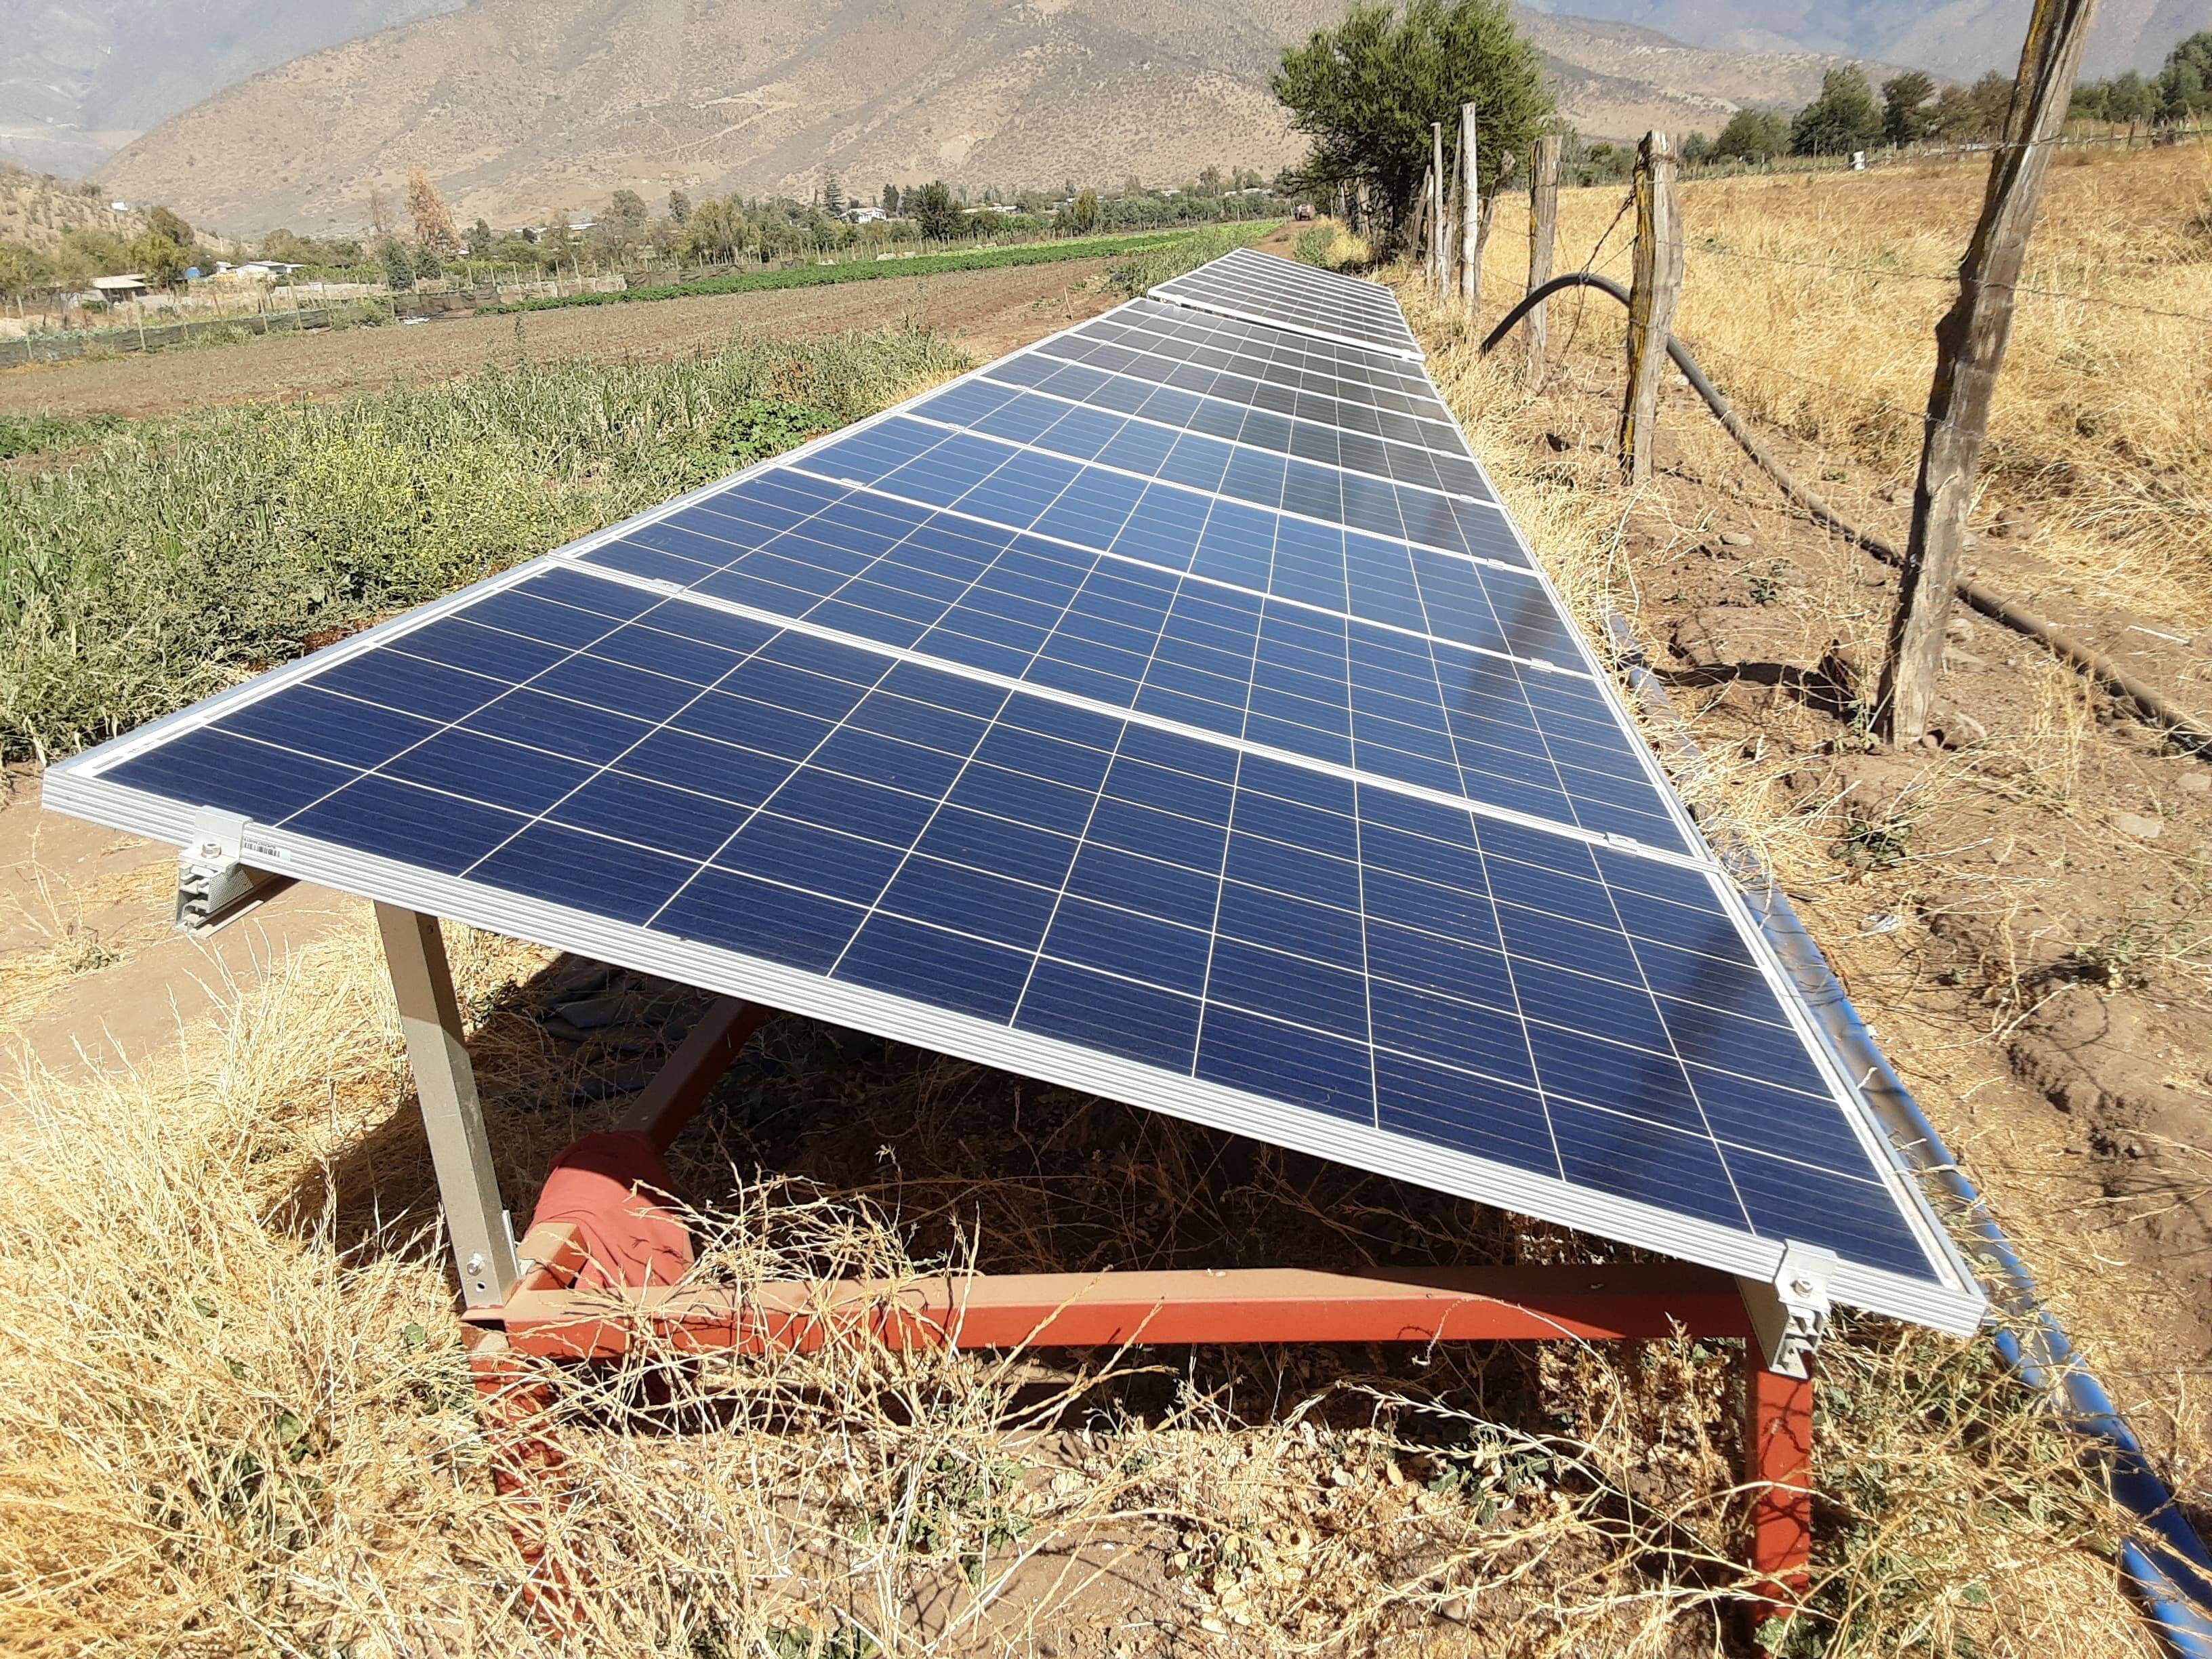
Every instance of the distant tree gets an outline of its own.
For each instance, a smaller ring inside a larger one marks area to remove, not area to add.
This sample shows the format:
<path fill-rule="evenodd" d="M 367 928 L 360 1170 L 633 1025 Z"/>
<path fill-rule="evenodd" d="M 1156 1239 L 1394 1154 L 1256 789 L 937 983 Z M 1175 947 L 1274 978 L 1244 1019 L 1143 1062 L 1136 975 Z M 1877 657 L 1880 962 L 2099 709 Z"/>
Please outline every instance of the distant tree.
<path fill-rule="evenodd" d="M 380 240 L 390 235 L 392 221 L 389 193 L 380 185 L 371 185 L 368 198 L 368 216 L 373 234 Z"/>
<path fill-rule="evenodd" d="M 879 203 L 882 210 L 887 218 L 901 217 L 902 209 L 901 194 L 899 187 L 896 183 L 886 182 L 882 189 Z"/>
<path fill-rule="evenodd" d="M 908 216 L 917 220 L 923 237 L 932 240 L 947 240 L 959 234 L 963 227 L 963 216 L 948 185 L 943 180 L 936 180 L 905 192 L 905 204 Z"/>
<path fill-rule="evenodd" d="M 668 222 L 681 228 L 689 221 L 692 211 L 692 204 L 688 194 L 679 189 L 672 189 L 667 195 L 666 212 Z"/>
<path fill-rule="evenodd" d="M 2178 121 L 2212 111 L 2212 31 L 2200 31 L 2179 41 L 2169 54 L 2157 78 L 2160 118 Z"/>
<path fill-rule="evenodd" d="M 1097 229 L 1101 216 L 1101 204 L 1095 190 L 1085 188 L 1073 196 L 1066 215 L 1068 228 L 1076 234 L 1088 234 Z"/>
<path fill-rule="evenodd" d="M 601 228 L 617 233 L 623 240 L 631 240 L 642 233 L 648 216 L 647 206 L 641 197 L 635 190 L 619 189 L 614 192 L 599 222 Z"/>
<path fill-rule="evenodd" d="M 481 258 L 489 255 L 495 242 L 496 239 L 486 219 L 480 216 L 473 223 L 468 236 L 467 251 L 471 256 Z"/>
<path fill-rule="evenodd" d="M 406 183 L 407 201 L 416 241 L 422 246 L 449 250 L 458 246 L 459 240 L 453 217 L 444 198 L 424 169 L 418 167 L 409 170 Z"/>
<path fill-rule="evenodd" d="M 1218 167 L 1210 165 L 1200 171 L 1197 181 L 1200 189 L 1208 195 L 1218 195 L 1223 188 L 1224 177 Z"/>
<path fill-rule="evenodd" d="M 1826 72 L 1820 95 L 1796 115 L 1790 130 L 1790 151 L 1802 156 L 1844 155 L 1872 146 L 1881 138 L 1882 118 L 1863 70 L 1854 64 Z"/>
<path fill-rule="evenodd" d="M 1883 97 L 1882 137 L 1893 146 L 1914 143 L 1927 137 L 1930 129 L 1928 105 L 1936 91 L 1932 77 L 1921 70 L 1908 70 L 1882 82 L 1881 90 Z"/>
<path fill-rule="evenodd" d="M 16 299 L 36 290 L 54 285 L 57 275 L 53 261 L 25 244 L 0 241 L 0 295 Z"/>
<path fill-rule="evenodd" d="M 1401 15 L 1389 3 L 1354 3 L 1336 28 L 1316 31 L 1304 45 L 1285 49 L 1271 88 L 1311 145 L 1299 179 L 1310 188 L 1360 187 L 1382 208 L 1391 235 L 1401 234 L 1431 155 L 1432 122 L 1455 133 L 1463 103 L 1477 106 L 1479 185 L 1486 192 L 1496 189 L 1504 159 L 1522 152 L 1551 119 L 1554 107 L 1541 52 L 1517 30 L 1505 0 L 1407 0 Z"/>
<path fill-rule="evenodd" d="M 445 266 L 437 247 L 424 244 L 415 251 L 413 260 L 413 272 L 417 280 L 436 280 L 445 276 Z"/>
<path fill-rule="evenodd" d="M 839 180 L 835 173 L 825 170 L 821 188 L 821 204 L 823 212 L 831 219 L 841 217 L 846 210 L 847 202 Z"/>
<path fill-rule="evenodd" d="M 416 278 L 414 263 L 407 248 L 394 237 L 387 235 L 378 245 L 377 256 L 387 284 L 394 293 L 412 289 Z"/>
<path fill-rule="evenodd" d="M 180 216 L 165 206 L 155 206 L 148 215 L 148 233 L 168 241 L 181 249 L 193 246 L 193 233 L 191 226 Z"/>
<path fill-rule="evenodd" d="M 1992 70 L 1969 87 L 1947 86 L 1939 94 L 1929 112 L 1929 128 L 1933 135 L 1960 143 L 1986 141 L 2002 137 L 2008 118 L 2014 87 L 2013 78 Z"/>
<path fill-rule="evenodd" d="M 185 273 L 192 265 L 193 252 L 167 236 L 150 229 L 131 243 L 127 254 L 131 268 L 141 275 L 150 288 L 175 288 L 185 282 Z"/>
<path fill-rule="evenodd" d="M 690 213 L 685 227 L 684 250 L 691 258 L 722 260 L 732 257 L 749 242 L 750 227 L 734 200 L 708 199 L 698 204 Z"/>
<path fill-rule="evenodd" d="M 1680 152 L 1682 161 L 1690 165 L 1702 164 L 1712 159 L 1715 142 L 1702 131 L 1692 131 L 1682 143 Z"/>
<path fill-rule="evenodd" d="M 1738 160 L 1759 163 L 1789 151 L 1790 135 L 1790 119 L 1778 111 L 1746 107 L 1736 110 L 1714 141 L 1712 154 L 1714 160 Z"/>
<path fill-rule="evenodd" d="M 2160 89 L 2157 82 L 2130 69 L 2108 80 L 2081 83 L 2076 88 L 2069 106 L 2069 118 L 2123 123 L 2145 122 L 2156 118 L 2160 106 Z"/>

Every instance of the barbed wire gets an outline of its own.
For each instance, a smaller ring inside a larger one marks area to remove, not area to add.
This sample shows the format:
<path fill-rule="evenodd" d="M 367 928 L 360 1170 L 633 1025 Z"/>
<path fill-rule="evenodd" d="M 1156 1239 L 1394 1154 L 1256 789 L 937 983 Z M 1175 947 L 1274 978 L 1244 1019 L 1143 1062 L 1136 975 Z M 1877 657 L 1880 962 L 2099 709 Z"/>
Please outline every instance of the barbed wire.
<path fill-rule="evenodd" d="M 1942 274 L 1765 255 L 1692 242 L 1685 247 L 1702 254 L 1773 265 L 1955 286 L 1960 280 L 1956 273 Z M 2106 307 L 2212 327 L 2212 315 L 2147 306 L 2081 292 L 2045 288 L 2029 284 L 1986 282 L 1984 288 Z"/>

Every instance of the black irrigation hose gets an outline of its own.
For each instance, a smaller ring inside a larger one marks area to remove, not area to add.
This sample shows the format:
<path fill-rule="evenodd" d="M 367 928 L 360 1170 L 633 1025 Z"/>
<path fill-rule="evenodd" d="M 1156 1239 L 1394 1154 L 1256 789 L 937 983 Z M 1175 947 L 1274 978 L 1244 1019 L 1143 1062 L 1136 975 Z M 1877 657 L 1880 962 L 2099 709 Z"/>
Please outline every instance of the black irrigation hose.
<path fill-rule="evenodd" d="M 2066 662 L 2105 685 L 2146 721 L 2161 729 L 2172 742 L 2212 757 L 2212 730 L 2103 654 L 2062 633 L 2054 624 L 1968 579 L 1955 583 L 1956 595 L 1978 613 L 2038 641 Z M 1668 334 L 1668 356 L 1730 436 L 1784 494 L 1816 521 L 1896 567 L 1904 564 L 1903 554 L 1891 541 L 1854 523 L 1798 481 L 1740 417 L 1676 337 Z M 1480 353 L 1486 356 L 1531 309 L 1556 292 L 1577 286 L 1597 289 L 1627 306 L 1632 299 L 1628 289 L 1616 280 L 1585 270 L 1553 278 L 1520 300 L 1484 340 Z"/>

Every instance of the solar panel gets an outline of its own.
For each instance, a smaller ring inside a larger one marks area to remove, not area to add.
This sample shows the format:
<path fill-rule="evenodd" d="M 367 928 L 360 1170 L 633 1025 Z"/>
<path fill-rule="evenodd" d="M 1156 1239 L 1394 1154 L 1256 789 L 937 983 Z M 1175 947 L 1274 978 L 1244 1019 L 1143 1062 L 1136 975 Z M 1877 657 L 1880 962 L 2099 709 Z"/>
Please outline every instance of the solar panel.
<path fill-rule="evenodd" d="M 1392 294 L 1380 285 L 1247 249 L 1238 249 L 1206 265 L 1154 287 L 1152 295 L 1194 308 L 1303 333 L 1317 339 L 1368 348 L 1419 362 L 1424 355 Z"/>
<path fill-rule="evenodd" d="M 1982 1299 L 1682 809 L 1416 362 L 1382 350 L 1147 300 L 1126 306 L 865 422 L 320 652 L 51 769 L 48 805 L 179 844 L 205 834 L 202 813 L 235 815 L 248 863 L 1066 1084 L 1732 1271 L 1768 1276 L 1789 1243 L 1834 1250 L 1839 1299 L 1957 1330 L 1972 1326 Z M 1264 309 L 1287 283 L 1238 256 L 1194 273 Z M 1324 308 L 1344 283 L 1296 290 Z"/>

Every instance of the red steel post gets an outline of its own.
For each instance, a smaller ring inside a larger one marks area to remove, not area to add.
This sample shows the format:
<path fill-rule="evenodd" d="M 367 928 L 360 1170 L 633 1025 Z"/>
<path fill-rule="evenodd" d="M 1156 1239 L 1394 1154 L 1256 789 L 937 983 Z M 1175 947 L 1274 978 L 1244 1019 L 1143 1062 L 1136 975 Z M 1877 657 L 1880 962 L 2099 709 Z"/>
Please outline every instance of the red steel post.
<path fill-rule="evenodd" d="M 1753 1491 L 1751 1520 L 1751 1565 L 1757 1575 L 1755 1614 L 1762 1620 L 1794 1612 L 1808 1585 L 1813 1522 L 1813 1382 L 1777 1375 L 1763 1364 L 1757 1342 L 1745 1343 L 1745 1476 Z"/>

